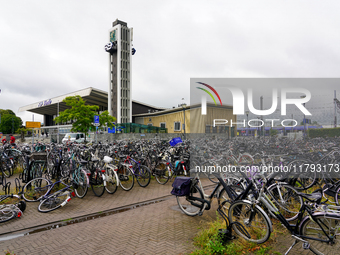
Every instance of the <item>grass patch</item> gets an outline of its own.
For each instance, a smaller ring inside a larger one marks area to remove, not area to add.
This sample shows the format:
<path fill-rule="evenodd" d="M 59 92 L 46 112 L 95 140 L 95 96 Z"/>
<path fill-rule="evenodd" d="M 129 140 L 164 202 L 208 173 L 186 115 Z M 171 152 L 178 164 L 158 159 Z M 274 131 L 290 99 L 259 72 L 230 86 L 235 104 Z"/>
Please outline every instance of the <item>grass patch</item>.
<path fill-rule="evenodd" d="M 221 219 L 219 215 L 217 215 L 217 220 L 213 221 L 214 222 L 205 223 L 206 225 L 202 227 L 200 232 L 194 239 L 194 244 L 197 248 L 190 254 L 193 255 L 214 254 L 215 255 L 233 254 L 237 255 L 252 254 L 258 255 L 267 254 L 281 254 L 280 252 L 274 251 L 273 252 L 273 248 L 278 240 L 279 235 L 282 239 L 282 236 L 285 232 L 285 228 L 276 220 L 272 219 L 273 225 L 273 231 L 268 241 L 262 244 L 253 243 L 246 241 L 240 237 L 233 231 L 233 233 L 237 238 L 233 240 L 227 241 L 224 245 L 221 238 L 219 234 L 219 229 L 225 229 L 226 227 L 225 221 Z"/>
<path fill-rule="evenodd" d="M 65 222 L 73 220 L 72 218 L 68 218 L 70 219 L 65 219 L 61 221 L 64 222 Z"/>

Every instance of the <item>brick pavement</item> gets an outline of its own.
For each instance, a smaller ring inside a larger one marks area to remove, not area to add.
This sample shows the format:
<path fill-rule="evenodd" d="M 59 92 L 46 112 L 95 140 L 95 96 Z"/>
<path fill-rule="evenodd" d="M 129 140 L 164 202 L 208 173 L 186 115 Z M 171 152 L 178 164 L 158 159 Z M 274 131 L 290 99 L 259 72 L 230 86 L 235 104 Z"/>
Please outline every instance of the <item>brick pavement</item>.
<path fill-rule="evenodd" d="M 41 232 L 6 241 L 0 242 L 0 251 L 8 249 L 16 254 L 184 254 L 193 250 L 192 239 L 197 232 L 201 221 L 209 221 L 215 218 L 217 205 L 201 217 L 190 217 L 183 214 L 178 208 L 176 200 L 174 197 L 162 202 L 140 207 L 120 213 L 71 225 Z M 125 200 L 134 201 L 140 201 L 146 198 L 145 191 L 148 198 L 157 197 L 163 194 L 167 195 L 171 189 L 171 183 L 164 186 L 153 182 L 151 186 L 146 188 L 135 187 L 130 192 L 118 191 L 116 200 L 108 194 L 101 200 L 107 203 L 99 203 L 100 199 L 89 194 L 85 197 L 86 203 L 77 198 L 73 206 L 68 205 L 61 209 L 47 214 L 35 213 L 31 205 L 28 211 L 22 219 L 15 219 L 4 225 L 6 229 L 31 226 L 38 223 L 44 222 L 50 219 L 61 218 L 67 219 L 67 216 L 93 211 L 95 207 L 97 211 L 112 206 L 111 202 L 115 201 L 114 206 L 125 203 L 118 197 L 125 197 Z M 86 209 L 83 204 L 90 204 Z"/>
<path fill-rule="evenodd" d="M 178 208 L 176 199 L 173 197 L 165 201 L 140 207 L 116 214 L 54 229 L 32 234 L 9 240 L 0 242 L 0 251 L 9 250 L 17 254 L 186 254 L 193 250 L 192 239 L 198 232 L 198 228 L 203 222 L 210 221 L 216 218 L 216 202 L 210 211 L 205 211 L 203 216 L 190 217 L 183 214 Z M 123 206 L 169 195 L 172 182 L 161 186 L 153 180 L 147 188 L 142 188 L 137 184 L 129 193 L 120 189 L 112 195 L 106 193 L 100 198 L 95 197 L 91 191 L 82 199 L 73 199 L 65 207 L 46 214 L 39 213 L 37 209 L 38 203 L 28 203 L 28 207 L 21 219 L 15 219 L 1 225 L 0 234 L 32 227 L 46 223 L 68 219 Z M 273 251 L 285 252 L 294 240 L 288 235 L 283 235 L 278 240 Z M 300 243 L 293 249 L 292 254 L 310 254 L 310 252 L 303 251 Z"/>
<path fill-rule="evenodd" d="M 101 212 L 107 210 L 145 201 L 155 199 L 161 197 L 170 195 L 172 182 L 165 185 L 160 185 L 153 179 L 148 187 L 142 188 L 135 182 L 133 189 L 129 191 L 125 191 L 120 188 L 112 195 L 105 192 L 102 197 L 96 197 L 90 189 L 84 199 L 74 198 L 64 207 L 48 213 L 41 213 L 37 211 L 38 203 L 32 202 L 27 203 L 27 207 L 21 219 L 17 219 L 1 224 L 0 234 L 9 233 L 13 231 L 17 231 L 22 229 L 31 228 L 35 226 L 77 217 L 97 212 Z M 203 182 L 208 184 L 209 180 L 202 180 Z"/>

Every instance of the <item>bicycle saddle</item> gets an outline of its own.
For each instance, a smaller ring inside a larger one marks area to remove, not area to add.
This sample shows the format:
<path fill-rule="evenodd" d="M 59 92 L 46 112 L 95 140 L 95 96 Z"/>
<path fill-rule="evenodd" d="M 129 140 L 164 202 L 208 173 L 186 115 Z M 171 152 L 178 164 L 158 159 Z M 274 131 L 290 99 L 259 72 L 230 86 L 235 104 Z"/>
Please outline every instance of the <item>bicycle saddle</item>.
<path fill-rule="evenodd" d="M 298 195 L 303 197 L 312 202 L 320 203 L 322 199 L 323 195 L 322 194 L 322 189 L 318 189 L 313 192 L 314 193 L 308 194 L 301 192 L 296 193 L 298 194 Z"/>

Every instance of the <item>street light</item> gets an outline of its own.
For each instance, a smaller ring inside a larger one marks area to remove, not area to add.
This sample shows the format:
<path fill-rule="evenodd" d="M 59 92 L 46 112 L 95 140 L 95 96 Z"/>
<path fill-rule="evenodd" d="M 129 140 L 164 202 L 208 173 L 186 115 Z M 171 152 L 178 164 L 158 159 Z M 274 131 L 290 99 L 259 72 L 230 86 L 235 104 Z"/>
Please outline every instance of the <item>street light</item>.
<path fill-rule="evenodd" d="M 178 105 L 179 106 L 181 106 L 183 110 L 184 120 L 183 128 L 184 134 L 184 140 L 186 140 L 186 134 L 185 119 L 185 115 L 186 103 L 183 103 Z"/>

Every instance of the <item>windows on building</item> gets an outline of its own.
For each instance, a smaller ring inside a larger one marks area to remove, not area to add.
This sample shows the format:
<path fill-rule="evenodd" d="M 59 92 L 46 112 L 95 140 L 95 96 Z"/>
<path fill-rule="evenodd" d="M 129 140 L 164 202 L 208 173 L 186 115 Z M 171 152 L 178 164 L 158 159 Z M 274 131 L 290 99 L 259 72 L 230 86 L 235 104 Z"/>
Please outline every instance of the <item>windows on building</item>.
<path fill-rule="evenodd" d="M 181 131 L 181 122 L 174 122 L 174 131 Z"/>

